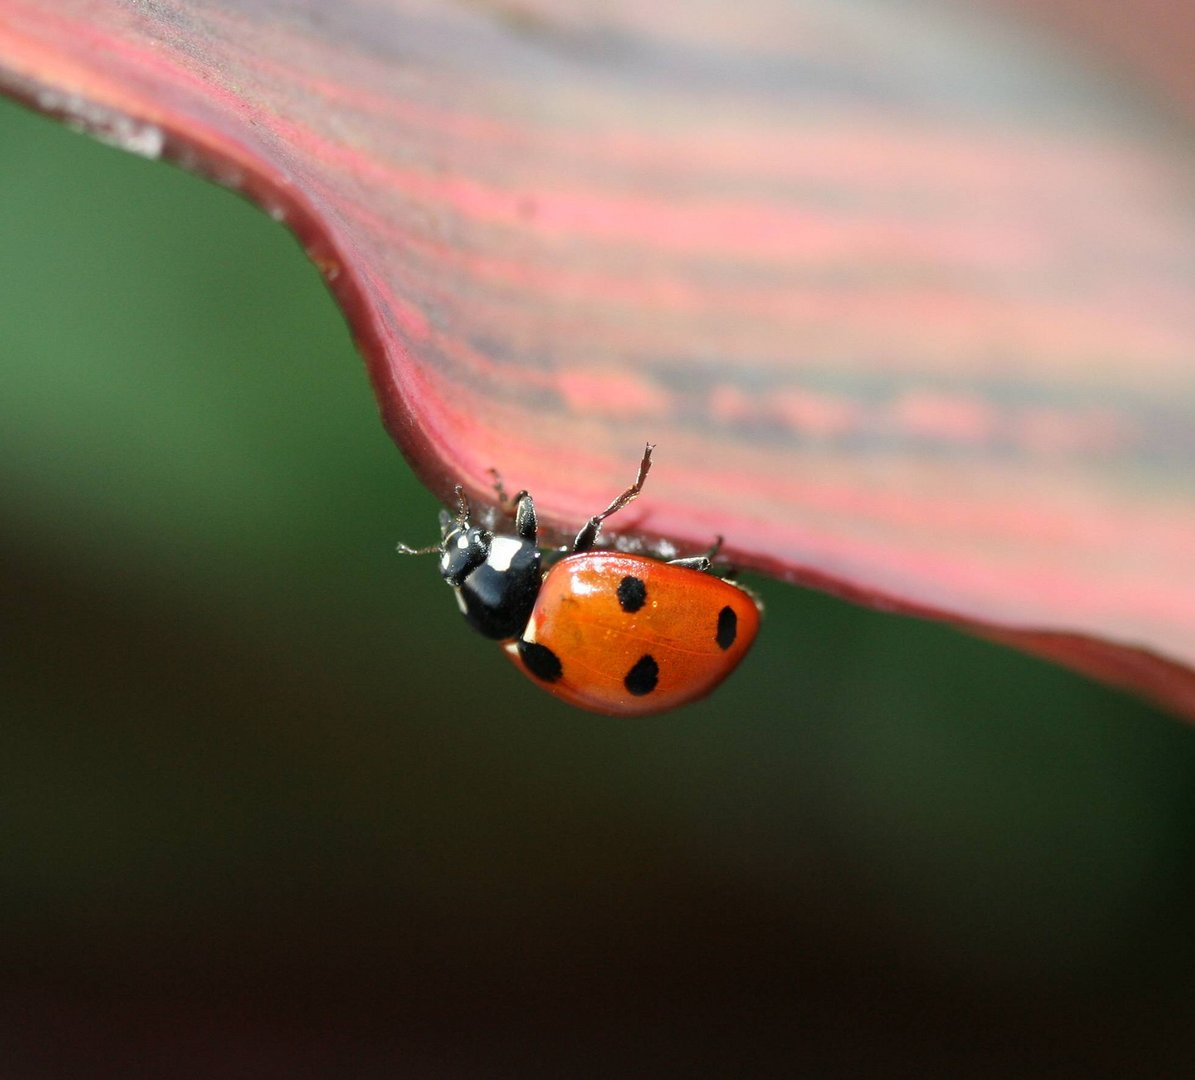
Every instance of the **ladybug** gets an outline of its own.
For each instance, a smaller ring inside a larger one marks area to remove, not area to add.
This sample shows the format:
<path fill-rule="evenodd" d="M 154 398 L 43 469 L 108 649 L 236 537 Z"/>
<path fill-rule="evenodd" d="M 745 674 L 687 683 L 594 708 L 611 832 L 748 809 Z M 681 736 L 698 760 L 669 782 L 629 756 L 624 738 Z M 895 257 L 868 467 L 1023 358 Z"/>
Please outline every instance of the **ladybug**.
<path fill-rule="evenodd" d="M 418 550 L 399 544 L 400 554 L 439 554 L 440 574 L 453 590 L 464 619 L 480 634 L 501 643 L 508 657 L 531 679 L 568 704 L 607 715 L 638 716 L 661 712 L 705 697 L 735 669 L 757 636 L 761 611 L 758 601 L 741 587 L 709 572 L 721 538 L 706 555 L 669 560 L 594 548 L 603 521 L 638 497 L 649 471 L 653 445 L 646 446 L 635 483 L 584 524 L 570 548 L 545 570 L 545 554 L 538 545 L 538 528 L 533 499 L 525 489 L 508 501 L 495 473 L 499 501 L 512 509 L 514 535 L 497 534 L 471 521 L 469 501 L 457 485 L 457 514 L 441 511 L 441 543 Z"/>

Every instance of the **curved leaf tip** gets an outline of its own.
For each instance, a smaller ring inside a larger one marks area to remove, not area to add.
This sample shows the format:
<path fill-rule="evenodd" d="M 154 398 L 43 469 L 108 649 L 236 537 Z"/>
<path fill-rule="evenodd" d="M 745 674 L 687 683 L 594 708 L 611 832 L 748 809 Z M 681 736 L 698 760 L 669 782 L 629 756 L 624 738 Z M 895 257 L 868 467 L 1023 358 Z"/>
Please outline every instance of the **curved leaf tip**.
<path fill-rule="evenodd" d="M 490 466 L 534 492 L 550 523 L 573 527 L 621 485 L 643 438 L 661 445 L 651 488 L 624 526 L 698 549 L 720 532 L 741 564 L 894 609 L 949 619 L 1152 694 L 1174 708 L 1195 714 L 1195 377 L 1195 162 L 1172 120 L 1024 22 L 922 4 L 901 7 L 756 0 L 727 9 L 542 4 L 528 20 L 481 6 L 224 2 L 129 5 L 112 0 L 0 0 L 0 82 L 7 91 L 129 150 L 196 168 L 255 199 L 296 232 L 343 305 L 367 359 L 387 427 L 427 481 L 445 496 L 456 481 L 486 499 Z"/>

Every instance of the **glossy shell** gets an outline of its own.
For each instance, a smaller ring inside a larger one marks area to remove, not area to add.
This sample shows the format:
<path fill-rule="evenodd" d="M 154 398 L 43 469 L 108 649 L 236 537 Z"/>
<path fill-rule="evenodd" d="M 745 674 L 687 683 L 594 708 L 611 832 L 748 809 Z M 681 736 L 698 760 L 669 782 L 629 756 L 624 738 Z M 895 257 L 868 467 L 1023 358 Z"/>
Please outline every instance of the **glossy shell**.
<path fill-rule="evenodd" d="M 640 556 L 593 552 L 567 557 L 551 568 L 544 580 L 530 620 L 521 638 L 503 646 L 511 658 L 527 675 L 566 702 L 582 708 L 611 715 L 634 716 L 661 712 L 704 697 L 733 671 L 755 640 L 760 620 L 758 605 L 746 591 L 708 574 Z"/>
<path fill-rule="evenodd" d="M 470 626 L 485 637 L 497 640 L 507 640 L 519 634 L 531 616 L 541 580 L 541 554 L 533 543 L 513 537 L 498 536 L 492 539 L 484 562 L 469 573 L 457 590 L 458 605 Z"/>

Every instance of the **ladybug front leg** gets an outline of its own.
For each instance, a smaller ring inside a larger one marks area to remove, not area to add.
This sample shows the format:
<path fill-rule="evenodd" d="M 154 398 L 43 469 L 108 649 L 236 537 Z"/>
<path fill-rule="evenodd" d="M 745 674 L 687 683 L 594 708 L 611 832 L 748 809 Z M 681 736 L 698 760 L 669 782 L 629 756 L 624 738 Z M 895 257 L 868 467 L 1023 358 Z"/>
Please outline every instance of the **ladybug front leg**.
<path fill-rule="evenodd" d="M 508 496 L 500 472 L 495 468 L 489 468 L 489 472 L 493 479 L 493 487 L 502 512 L 513 517 L 517 534 L 522 538 L 534 544 L 537 540 L 537 518 L 532 498 L 526 489 L 520 491 L 512 498 Z"/>
<path fill-rule="evenodd" d="M 515 496 L 514 503 L 515 507 L 514 516 L 516 532 L 519 537 L 533 544 L 537 544 L 537 518 L 533 500 L 530 494 L 525 490 L 520 492 Z"/>
<path fill-rule="evenodd" d="M 655 445 L 648 443 L 645 448 L 635 483 L 617 497 L 606 509 L 588 520 L 577 535 L 572 547 L 574 554 L 590 550 L 596 541 L 602 522 L 611 515 L 626 506 L 639 495 L 651 466 L 651 456 Z"/>

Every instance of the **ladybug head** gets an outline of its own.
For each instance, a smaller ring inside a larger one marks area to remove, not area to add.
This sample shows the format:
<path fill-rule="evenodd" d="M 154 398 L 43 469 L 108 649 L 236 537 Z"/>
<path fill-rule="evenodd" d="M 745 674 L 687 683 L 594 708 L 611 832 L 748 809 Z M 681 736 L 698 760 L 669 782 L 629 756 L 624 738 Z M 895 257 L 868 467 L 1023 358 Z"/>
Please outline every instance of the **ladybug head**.
<path fill-rule="evenodd" d="M 470 503 L 459 484 L 455 489 L 457 501 L 457 512 L 454 516 L 442 510 L 440 514 L 441 542 L 439 546 L 441 575 L 450 586 L 459 588 L 467 576 L 488 559 L 494 534 L 470 523 Z"/>
<path fill-rule="evenodd" d="M 469 524 L 468 520 L 455 520 L 442 516 L 442 528 L 443 536 L 441 544 L 440 572 L 445 581 L 453 587 L 459 587 L 467 576 L 486 561 L 489 555 L 493 536 L 489 531 Z"/>
<path fill-rule="evenodd" d="M 440 574 L 451 587 L 458 588 L 472 572 L 488 560 L 494 536 L 489 530 L 470 524 L 470 504 L 459 484 L 455 489 L 458 505 L 456 516 L 444 511 L 440 513 L 441 542 L 426 548 L 415 549 L 401 543 L 397 545 L 398 552 L 405 555 L 440 554 Z"/>
<path fill-rule="evenodd" d="M 482 635 L 491 639 L 505 641 L 517 637 L 529 622 L 542 579 L 542 557 L 536 543 L 536 520 L 531 496 L 522 491 L 512 500 L 507 500 L 499 488 L 500 502 L 513 504 L 515 535 L 496 535 L 490 530 L 472 523 L 468 500 L 459 484 L 456 489 L 458 509 L 455 515 L 443 510 L 440 515 L 441 543 L 417 550 L 400 543 L 397 551 L 406 555 L 438 554 L 441 577 L 454 590 L 458 605 L 467 622 Z"/>

